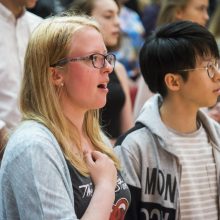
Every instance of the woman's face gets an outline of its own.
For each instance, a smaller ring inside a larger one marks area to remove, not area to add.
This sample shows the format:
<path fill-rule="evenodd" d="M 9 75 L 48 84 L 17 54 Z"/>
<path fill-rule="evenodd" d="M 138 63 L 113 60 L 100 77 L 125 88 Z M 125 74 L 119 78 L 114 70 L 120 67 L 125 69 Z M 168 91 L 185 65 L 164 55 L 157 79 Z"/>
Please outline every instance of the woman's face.
<path fill-rule="evenodd" d="M 176 18 L 180 20 L 189 20 L 197 23 L 204 26 L 206 25 L 209 19 L 208 10 L 208 4 L 209 6 L 208 0 L 188 0 L 188 2 L 187 6 L 183 9 L 181 9 L 177 10 L 176 14 Z"/>
<path fill-rule="evenodd" d="M 100 28 L 103 35 L 104 41 L 107 47 L 113 47 L 117 45 L 119 37 L 120 32 L 119 17 L 119 9 L 117 5 L 114 0 L 95 0 L 94 2 L 94 6 L 93 10 L 91 14 L 98 22 L 100 24 Z"/>
<path fill-rule="evenodd" d="M 61 90 L 61 100 L 64 111 L 71 112 L 76 111 L 80 112 L 84 112 L 90 109 L 96 109 L 100 108 L 104 106 L 106 102 L 106 96 L 108 92 L 107 85 L 109 78 L 109 73 L 112 73 L 113 67 L 105 60 L 105 66 L 99 69 L 93 66 L 92 60 L 88 59 L 81 60 L 66 63 L 59 71 L 61 72 L 63 86 Z M 107 51 L 103 39 L 102 34 L 95 29 L 90 27 L 87 27 L 82 29 L 75 33 L 72 39 L 71 46 L 69 54 L 67 58 L 72 58 L 87 57 L 93 54 L 101 54 L 106 55 Z"/>

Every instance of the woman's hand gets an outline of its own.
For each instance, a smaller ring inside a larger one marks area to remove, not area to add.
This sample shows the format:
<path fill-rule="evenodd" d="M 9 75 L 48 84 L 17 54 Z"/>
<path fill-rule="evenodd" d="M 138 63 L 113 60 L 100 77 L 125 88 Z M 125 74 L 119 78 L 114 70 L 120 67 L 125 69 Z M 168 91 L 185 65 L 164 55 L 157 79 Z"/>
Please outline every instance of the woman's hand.
<path fill-rule="evenodd" d="M 117 170 L 115 166 L 113 161 L 105 154 L 102 153 L 98 151 L 93 151 L 91 152 L 86 152 L 85 154 L 85 158 L 89 171 L 91 178 L 96 188 L 98 187 L 102 187 L 112 189 L 114 190 L 116 186 L 117 176 Z"/>
<path fill-rule="evenodd" d="M 117 170 L 112 160 L 106 155 L 98 151 L 92 151 L 90 152 L 85 152 L 84 155 L 88 168 L 91 178 L 95 186 L 93 195 L 90 203 L 88 207 L 81 220 L 106 220 L 110 218 L 110 215 L 114 201 L 115 197 L 115 190 L 117 179 Z M 101 210 L 98 213 L 97 210 Z"/>

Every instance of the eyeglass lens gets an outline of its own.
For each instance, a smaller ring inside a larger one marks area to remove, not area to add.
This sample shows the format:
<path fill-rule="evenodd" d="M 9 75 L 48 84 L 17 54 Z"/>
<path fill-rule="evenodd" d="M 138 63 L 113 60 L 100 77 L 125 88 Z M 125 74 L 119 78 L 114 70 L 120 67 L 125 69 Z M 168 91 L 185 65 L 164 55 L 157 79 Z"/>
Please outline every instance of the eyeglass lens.
<path fill-rule="evenodd" d="M 101 68 L 105 66 L 105 61 L 106 59 L 108 63 L 114 67 L 115 62 L 115 58 L 114 55 L 110 54 L 106 55 L 107 56 L 100 54 L 93 54 L 91 58 L 92 58 L 92 60 L 94 67 L 99 68 Z"/>
<path fill-rule="evenodd" d="M 207 68 L 208 74 L 210 78 L 213 78 L 217 70 L 218 72 L 219 70 L 219 61 L 216 61 L 213 63 L 208 64 Z"/>

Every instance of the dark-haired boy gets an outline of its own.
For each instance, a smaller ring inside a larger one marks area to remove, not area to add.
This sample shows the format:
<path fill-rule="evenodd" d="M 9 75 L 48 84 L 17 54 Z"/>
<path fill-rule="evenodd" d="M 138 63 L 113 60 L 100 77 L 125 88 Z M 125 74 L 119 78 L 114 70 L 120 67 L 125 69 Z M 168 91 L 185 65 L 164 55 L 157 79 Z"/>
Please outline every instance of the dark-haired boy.
<path fill-rule="evenodd" d="M 149 220 L 164 219 L 169 220 L 182 219 L 219 219 L 219 203 L 220 150 L 220 126 L 199 109 L 203 107 L 214 106 L 220 93 L 220 74 L 218 66 L 219 54 L 215 39 L 207 29 L 195 23 L 187 21 L 180 21 L 159 28 L 147 39 L 140 52 L 140 65 L 143 76 L 151 91 L 158 94 L 146 102 L 136 122 L 135 127 L 118 139 L 115 150 L 121 160 L 124 177 L 129 186 L 132 197 L 131 205 L 126 216 L 126 220 Z"/>

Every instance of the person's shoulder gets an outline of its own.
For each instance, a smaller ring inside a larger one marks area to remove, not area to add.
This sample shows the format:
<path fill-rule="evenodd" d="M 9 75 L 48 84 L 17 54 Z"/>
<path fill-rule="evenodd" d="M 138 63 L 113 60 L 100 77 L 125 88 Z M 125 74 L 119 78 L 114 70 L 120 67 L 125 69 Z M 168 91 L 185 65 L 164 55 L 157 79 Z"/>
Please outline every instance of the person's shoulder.
<path fill-rule="evenodd" d="M 47 151 L 53 153 L 51 152 L 57 151 L 56 149 L 58 145 L 58 144 L 55 138 L 51 132 L 43 125 L 37 122 L 33 121 L 26 121 L 22 123 L 21 123 L 10 136 L 7 144 L 5 150 L 3 159 L 7 161 L 9 163 L 15 159 L 19 157 L 23 157 L 25 154 L 29 154 L 33 151 L 39 151 L 46 154 Z"/>
<path fill-rule="evenodd" d="M 11 138 L 16 138 L 17 136 L 22 139 L 25 139 L 30 137 L 35 136 L 35 137 L 39 135 L 40 136 L 44 136 L 49 134 L 49 129 L 44 125 L 43 124 L 33 120 L 28 120 L 21 122 L 17 127 L 12 133 Z"/>
<path fill-rule="evenodd" d="M 44 19 L 43 18 L 39 16 L 34 14 L 34 13 L 27 11 L 25 12 L 25 16 L 32 20 L 33 21 L 40 22 Z"/>
<path fill-rule="evenodd" d="M 31 121 L 25 121 L 23 122 L 19 125 L 17 127 L 10 135 L 8 144 L 20 143 L 24 142 L 24 144 L 26 143 L 30 143 L 33 141 L 41 141 L 42 138 L 45 138 L 51 135 L 49 131 L 44 125 L 39 123 L 35 121 L 29 120 Z"/>
<path fill-rule="evenodd" d="M 123 135 L 119 137 L 115 145 L 114 150 L 114 151 L 118 157 L 119 159 L 120 157 L 121 162 L 128 165 L 127 163 L 129 160 L 132 164 L 136 164 L 139 168 L 140 164 L 140 160 L 143 156 L 147 158 L 146 153 L 147 152 L 152 152 L 155 145 L 152 138 L 152 134 L 148 128 L 143 124 L 138 122 L 139 123 L 136 123 L 134 127 L 129 130 Z"/>
<path fill-rule="evenodd" d="M 28 11 L 26 11 L 24 17 L 25 15 L 25 18 L 28 23 L 31 30 L 35 30 L 33 29 L 40 24 L 44 19 Z"/>
<path fill-rule="evenodd" d="M 146 132 L 145 125 L 139 122 L 137 122 L 133 127 L 123 134 L 118 138 L 115 144 L 115 146 L 124 144 L 125 143 L 129 143 L 129 145 L 133 145 L 131 144 L 137 141 L 141 139 L 138 138 L 140 137 L 140 133 L 144 132 L 142 131 Z M 145 138 L 144 136 L 143 138 Z"/>

